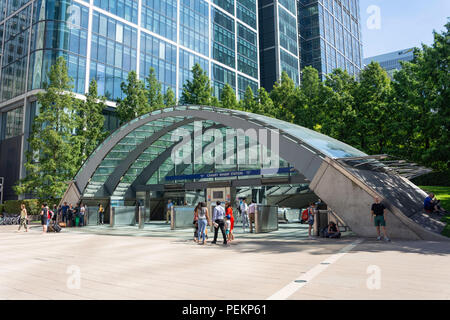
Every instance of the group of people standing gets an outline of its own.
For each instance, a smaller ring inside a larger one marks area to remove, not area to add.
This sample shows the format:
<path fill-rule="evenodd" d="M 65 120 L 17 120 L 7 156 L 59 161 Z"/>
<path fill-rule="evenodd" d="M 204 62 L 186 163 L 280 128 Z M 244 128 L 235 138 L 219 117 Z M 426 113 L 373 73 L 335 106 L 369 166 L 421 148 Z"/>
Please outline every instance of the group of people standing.
<path fill-rule="evenodd" d="M 194 210 L 194 217 L 193 224 L 195 225 L 194 240 L 195 241 L 203 246 L 207 237 L 207 226 L 214 226 L 214 240 L 210 243 L 214 244 L 217 243 L 218 231 L 221 230 L 224 245 L 234 240 L 234 236 L 233 232 L 234 226 L 234 220 L 233 211 L 230 203 L 226 201 L 225 208 L 222 206 L 220 201 L 217 201 L 211 218 L 210 217 L 207 206 L 205 202 L 199 202 Z"/>
<path fill-rule="evenodd" d="M 73 227 L 78 226 L 80 227 L 85 225 L 85 218 L 87 210 L 86 205 L 82 203 L 77 204 L 75 207 L 70 203 L 64 202 L 64 204 L 59 206 L 56 211 L 57 213 L 58 221 L 66 224 L 66 227 Z"/>

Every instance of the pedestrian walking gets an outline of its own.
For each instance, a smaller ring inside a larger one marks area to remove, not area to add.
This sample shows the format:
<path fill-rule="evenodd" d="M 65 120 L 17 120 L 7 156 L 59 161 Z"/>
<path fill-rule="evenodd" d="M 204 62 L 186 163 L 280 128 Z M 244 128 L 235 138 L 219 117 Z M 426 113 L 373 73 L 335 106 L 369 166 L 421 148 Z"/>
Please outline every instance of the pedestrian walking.
<path fill-rule="evenodd" d="M 374 201 L 374 202 L 371 207 L 371 215 L 373 219 L 375 227 L 376 227 L 377 235 L 378 235 L 377 240 L 381 240 L 382 239 L 380 229 L 381 227 L 383 230 L 384 240 L 386 241 L 390 241 L 390 240 L 387 235 L 386 230 L 386 220 L 385 218 L 386 210 L 385 206 L 381 203 L 379 198 L 375 196 Z"/>
<path fill-rule="evenodd" d="M 205 202 L 201 202 L 201 206 L 199 211 L 198 209 L 198 240 L 199 244 L 203 245 L 205 242 L 205 232 L 206 226 L 210 224 L 210 220 L 209 218 L 207 206 Z M 202 239 L 202 241 L 200 244 L 200 239 Z"/>
<path fill-rule="evenodd" d="M 20 222 L 18 230 L 18 233 L 23 225 L 24 227 L 26 232 L 28 232 L 27 219 L 28 219 L 27 215 L 27 211 L 25 206 L 26 205 L 22 203 L 21 205 Z"/>
<path fill-rule="evenodd" d="M 309 207 L 308 208 L 308 225 L 309 223 L 308 235 L 310 239 L 313 238 L 311 234 L 312 228 L 313 228 L 315 215 L 317 214 L 316 204 L 312 202 L 311 202 Z"/>
<path fill-rule="evenodd" d="M 225 220 L 224 222 L 225 216 L 225 210 L 222 206 L 220 201 L 217 201 L 215 207 L 213 211 L 213 216 L 212 220 L 214 221 L 214 238 L 212 242 L 210 243 L 214 244 L 216 243 L 219 229 L 221 230 L 223 238 L 223 244 L 227 244 L 227 239 L 225 229 Z"/>
<path fill-rule="evenodd" d="M 44 235 L 47 231 L 47 228 L 48 212 L 47 204 L 45 203 L 43 204 L 42 204 L 40 213 L 41 217 L 41 224 L 43 228 L 43 233 Z"/>

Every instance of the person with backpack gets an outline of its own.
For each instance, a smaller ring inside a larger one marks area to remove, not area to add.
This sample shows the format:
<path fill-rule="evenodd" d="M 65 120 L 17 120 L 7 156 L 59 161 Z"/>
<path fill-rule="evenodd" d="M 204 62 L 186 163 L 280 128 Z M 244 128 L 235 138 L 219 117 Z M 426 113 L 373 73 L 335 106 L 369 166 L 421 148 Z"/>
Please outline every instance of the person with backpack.
<path fill-rule="evenodd" d="M 257 205 L 256 206 L 256 201 L 252 199 L 251 203 L 248 207 L 249 224 L 250 232 L 251 233 L 253 233 L 253 225 L 255 222 L 255 217 Z"/>
<path fill-rule="evenodd" d="M 205 242 L 205 230 L 208 224 L 209 226 L 210 224 L 210 220 L 209 218 L 207 206 L 205 202 L 201 202 L 200 210 L 198 210 L 198 243 L 204 246 Z M 202 239 L 202 242 L 200 243 L 200 239 Z"/>
<path fill-rule="evenodd" d="M 43 228 L 43 233 L 44 235 L 47 231 L 47 228 L 48 212 L 47 204 L 45 203 L 43 204 L 42 204 L 40 213 L 41 217 L 41 224 Z"/>

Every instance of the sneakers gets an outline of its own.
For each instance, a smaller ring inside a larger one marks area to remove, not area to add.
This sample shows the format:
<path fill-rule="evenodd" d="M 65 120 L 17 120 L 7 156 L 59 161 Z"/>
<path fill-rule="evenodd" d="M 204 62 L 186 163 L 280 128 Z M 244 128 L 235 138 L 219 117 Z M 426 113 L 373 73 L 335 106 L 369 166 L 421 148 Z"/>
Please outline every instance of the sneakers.
<path fill-rule="evenodd" d="M 385 236 L 384 239 L 386 242 L 390 242 L 391 240 L 389 238 Z"/>
<path fill-rule="evenodd" d="M 377 239 L 377 241 L 380 241 L 382 239 L 381 236 L 378 236 Z"/>
<path fill-rule="evenodd" d="M 216 244 L 216 241 L 212 241 L 211 244 Z"/>

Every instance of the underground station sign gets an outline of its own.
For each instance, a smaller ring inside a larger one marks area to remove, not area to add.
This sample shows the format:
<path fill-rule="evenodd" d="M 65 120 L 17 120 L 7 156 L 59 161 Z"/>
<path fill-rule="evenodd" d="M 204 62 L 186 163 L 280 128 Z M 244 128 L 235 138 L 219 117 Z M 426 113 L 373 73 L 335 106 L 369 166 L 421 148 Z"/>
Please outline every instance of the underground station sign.
<path fill-rule="evenodd" d="M 219 178 L 241 176 L 266 175 L 271 174 L 279 174 L 293 172 L 295 168 L 291 167 L 287 167 L 285 168 L 269 168 L 249 170 L 230 171 L 210 173 L 204 173 L 184 175 L 168 176 L 164 177 L 166 181 L 182 180 L 193 180 L 209 178 Z"/>

